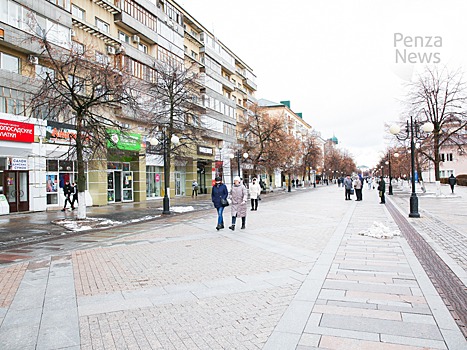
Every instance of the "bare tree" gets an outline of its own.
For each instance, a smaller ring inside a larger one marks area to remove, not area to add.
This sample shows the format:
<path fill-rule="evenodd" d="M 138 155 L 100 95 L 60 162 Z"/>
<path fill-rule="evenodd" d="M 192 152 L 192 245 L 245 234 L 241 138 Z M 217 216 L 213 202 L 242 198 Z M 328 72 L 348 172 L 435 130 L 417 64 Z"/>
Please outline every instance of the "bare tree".
<path fill-rule="evenodd" d="M 199 74 L 194 71 L 194 67 L 185 68 L 183 61 L 168 57 L 166 61 L 157 61 L 155 79 L 147 84 L 147 92 L 142 99 L 142 103 L 146 106 L 146 124 L 151 136 L 162 139 L 156 152 L 166 152 L 165 187 L 169 189 L 170 177 L 171 159 L 176 157 L 180 159 L 196 154 L 196 147 L 206 141 L 206 130 L 210 126 L 199 116 L 206 111 L 202 106 L 201 93 L 202 86 Z M 173 136 L 177 136 L 180 141 L 177 145 L 173 143 Z"/>
<path fill-rule="evenodd" d="M 282 165 L 284 159 L 281 159 L 280 145 L 283 145 L 286 138 L 286 120 L 283 115 L 270 115 L 266 109 L 255 104 L 250 106 L 251 114 L 249 113 L 239 121 L 240 126 L 239 131 L 244 137 L 240 144 L 244 152 L 249 153 L 248 162 L 252 164 L 253 176 L 260 170 L 264 170 L 271 172 Z"/>
<path fill-rule="evenodd" d="M 66 159 L 77 161 L 78 185 L 78 219 L 86 219 L 85 189 L 86 185 L 85 170 L 85 162 L 97 156 L 105 155 L 109 145 L 115 145 L 109 130 L 120 130 L 123 135 L 125 132 L 114 118 L 114 110 L 124 107 L 128 113 L 137 110 L 137 102 L 134 96 L 137 91 L 137 83 L 130 75 L 114 66 L 113 62 L 104 58 L 100 62 L 96 60 L 96 51 L 90 46 L 72 46 L 70 50 L 56 46 L 47 39 L 46 32 L 41 36 L 35 36 L 32 40 L 41 47 L 39 55 L 40 62 L 48 68 L 42 72 L 37 88 L 31 95 L 30 108 L 32 115 L 54 120 L 58 117 L 60 121 L 72 125 L 76 132 L 69 140 L 69 150 Z"/>
<path fill-rule="evenodd" d="M 303 177 L 307 176 L 309 181 L 311 178 L 311 169 L 321 163 L 323 159 L 323 154 L 322 150 L 317 141 L 317 137 L 313 135 L 308 135 L 302 142 L 302 162 L 301 160 L 302 168 L 302 175 Z"/>
<path fill-rule="evenodd" d="M 411 85 L 411 90 L 408 96 L 408 101 L 410 108 L 410 112 L 416 115 L 421 115 L 426 120 L 434 124 L 434 128 L 433 133 L 430 138 L 430 143 L 431 147 L 420 147 L 418 151 L 434 163 L 436 181 L 440 178 L 439 168 L 440 160 L 440 150 L 442 146 L 449 145 L 457 145 L 460 149 L 465 145 L 460 133 L 467 125 L 467 111 L 466 107 L 467 99 L 467 86 L 460 71 L 450 72 L 446 69 L 430 68 L 427 67 L 423 75 L 420 75 L 417 81 Z"/>

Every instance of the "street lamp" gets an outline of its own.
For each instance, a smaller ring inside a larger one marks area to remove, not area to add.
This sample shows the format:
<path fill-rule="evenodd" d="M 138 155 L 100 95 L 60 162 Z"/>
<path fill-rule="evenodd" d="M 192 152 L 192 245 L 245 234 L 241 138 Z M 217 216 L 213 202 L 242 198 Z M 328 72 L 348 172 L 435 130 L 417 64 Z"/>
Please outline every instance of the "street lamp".
<path fill-rule="evenodd" d="M 170 202 L 168 194 L 170 190 L 170 170 L 168 166 L 168 157 L 170 157 L 170 150 L 167 146 L 168 140 L 165 130 L 161 130 L 161 135 L 162 139 L 160 141 L 157 137 L 153 137 L 148 140 L 150 144 L 156 146 L 162 143 L 163 155 L 164 177 L 164 186 L 165 188 L 163 200 L 163 210 L 162 214 L 166 215 L 170 214 Z M 170 139 L 171 144 L 177 145 L 179 142 L 179 137 L 173 134 Z"/>
<path fill-rule="evenodd" d="M 238 150 L 233 153 L 229 154 L 229 157 L 230 159 L 237 158 L 238 174 L 239 178 L 240 176 L 240 163 L 241 155 L 240 150 Z M 249 154 L 246 152 L 242 155 L 245 160 L 249 157 Z"/>
<path fill-rule="evenodd" d="M 410 118 L 410 125 L 408 119 L 406 122 L 406 127 L 404 132 L 400 134 L 401 130 L 400 126 L 396 124 L 392 125 L 390 129 L 391 134 L 395 135 L 398 140 L 406 140 L 410 138 L 411 154 L 411 175 L 412 191 L 410 199 L 410 210 L 409 217 L 414 218 L 419 218 L 420 216 L 418 209 L 418 199 L 415 190 L 415 139 L 422 140 L 428 137 L 428 134 L 432 132 L 434 128 L 433 124 L 429 122 L 422 124 L 419 120 L 414 120 L 412 116 Z"/>

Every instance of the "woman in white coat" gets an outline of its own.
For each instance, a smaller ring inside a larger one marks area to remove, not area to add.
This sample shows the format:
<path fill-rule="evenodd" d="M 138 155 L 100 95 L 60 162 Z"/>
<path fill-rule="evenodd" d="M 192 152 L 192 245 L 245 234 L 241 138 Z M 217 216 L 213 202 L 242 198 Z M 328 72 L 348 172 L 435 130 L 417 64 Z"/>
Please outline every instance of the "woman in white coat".
<path fill-rule="evenodd" d="M 250 191 L 251 209 L 252 211 L 256 211 L 258 206 L 258 199 L 261 193 L 261 187 L 258 182 L 256 178 L 254 178 L 252 179 L 252 183 L 250 186 Z"/>

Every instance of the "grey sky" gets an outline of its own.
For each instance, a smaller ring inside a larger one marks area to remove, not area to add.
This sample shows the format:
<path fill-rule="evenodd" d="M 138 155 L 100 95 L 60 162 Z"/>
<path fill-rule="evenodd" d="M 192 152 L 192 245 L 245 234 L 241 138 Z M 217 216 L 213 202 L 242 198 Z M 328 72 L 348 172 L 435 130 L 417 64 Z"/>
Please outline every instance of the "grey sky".
<path fill-rule="evenodd" d="M 218 0 L 178 0 L 179 4 L 183 7 L 243 60 L 253 68 L 258 84 L 257 98 L 265 98 L 273 101 L 290 100 L 292 109 L 296 112 L 302 112 L 305 120 L 321 133 L 324 138 L 335 136 L 339 139 L 340 147 L 350 150 L 359 165 L 374 166 L 388 144 L 384 123 L 391 123 L 404 116 L 401 101 L 404 97 L 406 83 L 425 65 L 420 62 L 420 55 L 425 54 L 425 63 L 431 53 L 431 62 L 454 69 L 465 66 L 467 62 L 467 36 L 465 32 L 465 15 L 467 11 L 467 0 L 432 1 L 428 0 L 336 0 L 332 1 L 300 0 L 279 1 L 275 0 L 238 0 L 233 2 Z M 412 59 L 413 64 L 403 63 L 404 57 Z M 395 47 L 394 39 L 396 32 L 398 40 Z"/>

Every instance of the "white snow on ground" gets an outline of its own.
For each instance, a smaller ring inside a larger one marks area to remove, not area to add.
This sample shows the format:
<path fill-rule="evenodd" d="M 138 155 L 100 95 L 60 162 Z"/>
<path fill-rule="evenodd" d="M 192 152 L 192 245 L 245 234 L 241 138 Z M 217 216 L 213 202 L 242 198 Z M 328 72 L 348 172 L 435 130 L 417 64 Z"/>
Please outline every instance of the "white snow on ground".
<path fill-rule="evenodd" d="M 358 234 L 370 237 L 388 239 L 388 238 L 392 238 L 395 236 L 400 236 L 401 234 L 400 230 L 395 230 L 391 231 L 387 226 L 380 222 L 373 222 L 373 225 L 367 230 L 360 231 Z"/>
<path fill-rule="evenodd" d="M 194 207 L 190 206 L 181 206 L 179 207 L 170 207 L 171 211 L 178 213 L 182 213 L 187 212 L 194 211 Z"/>
<path fill-rule="evenodd" d="M 87 218 L 83 220 L 74 220 L 70 219 L 58 220 L 54 221 L 55 224 L 62 226 L 71 231 L 75 232 L 91 230 L 97 228 L 105 228 L 112 227 L 128 223 L 135 223 L 149 220 L 154 219 L 161 216 L 160 215 L 152 216 L 148 215 L 143 217 L 126 221 L 116 221 L 107 219 L 99 218 Z M 180 213 L 194 211 L 194 206 L 181 206 L 177 207 L 170 207 L 171 212 Z"/>

